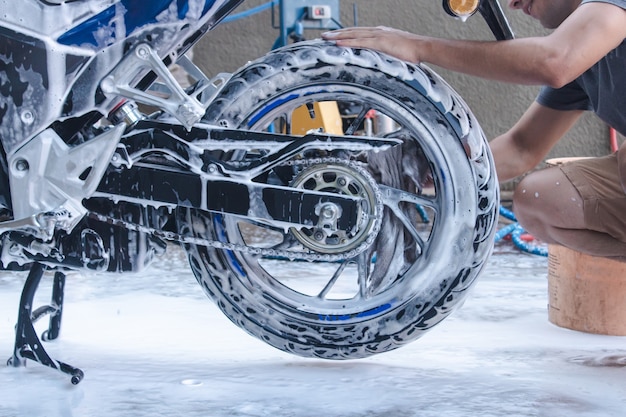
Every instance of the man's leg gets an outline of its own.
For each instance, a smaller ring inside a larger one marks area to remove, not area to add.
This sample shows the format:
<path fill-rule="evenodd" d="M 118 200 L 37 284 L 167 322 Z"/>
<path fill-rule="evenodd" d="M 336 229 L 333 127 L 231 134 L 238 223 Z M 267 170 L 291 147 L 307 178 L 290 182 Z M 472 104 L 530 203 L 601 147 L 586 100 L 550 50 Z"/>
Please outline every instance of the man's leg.
<path fill-rule="evenodd" d="M 626 261 L 626 196 L 622 190 L 617 177 L 617 166 L 615 158 L 608 157 L 577 161 L 568 166 L 547 168 L 530 174 L 521 181 L 514 193 L 514 210 L 521 225 L 531 234 L 547 243 L 555 243 L 583 253 Z"/>

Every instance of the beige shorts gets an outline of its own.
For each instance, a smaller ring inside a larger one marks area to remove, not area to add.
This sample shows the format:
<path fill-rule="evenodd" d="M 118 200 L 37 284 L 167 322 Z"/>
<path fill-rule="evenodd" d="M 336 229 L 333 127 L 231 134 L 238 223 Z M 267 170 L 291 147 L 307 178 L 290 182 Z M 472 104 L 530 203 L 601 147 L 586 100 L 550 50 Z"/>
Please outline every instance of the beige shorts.
<path fill-rule="evenodd" d="M 603 157 L 582 159 L 567 163 L 559 167 L 577 190 L 582 198 L 585 222 L 590 230 L 607 233 L 619 241 L 626 242 L 626 194 L 621 185 L 618 172 L 617 153 Z"/>

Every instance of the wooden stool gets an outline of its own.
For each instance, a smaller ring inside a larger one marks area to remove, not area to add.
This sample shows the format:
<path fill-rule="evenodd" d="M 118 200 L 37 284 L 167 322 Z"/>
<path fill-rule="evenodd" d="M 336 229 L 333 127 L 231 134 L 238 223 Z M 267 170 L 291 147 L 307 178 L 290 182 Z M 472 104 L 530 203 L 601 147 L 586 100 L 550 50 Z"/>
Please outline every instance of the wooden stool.
<path fill-rule="evenodd" d="M 626 332 L 626 263 L 588 255 L 557 245 L 549 245 L 548 273 L 549 301 L 549 321 L 558 326 L 589 333 L 625 336 Z M 548 166 L 556 166 L 576 160 L 586 159 L 586 157 L 549 158 L 546 162 Z"/>
<path fill-rule="evenodd" d="M 626 336 L 626 263 L 604 258 L 591 256 L 557 245 L 549 245 L 548 270 L 549 312 L 549 321 L 558 326 L 588 333 L 621 336 Z"/>

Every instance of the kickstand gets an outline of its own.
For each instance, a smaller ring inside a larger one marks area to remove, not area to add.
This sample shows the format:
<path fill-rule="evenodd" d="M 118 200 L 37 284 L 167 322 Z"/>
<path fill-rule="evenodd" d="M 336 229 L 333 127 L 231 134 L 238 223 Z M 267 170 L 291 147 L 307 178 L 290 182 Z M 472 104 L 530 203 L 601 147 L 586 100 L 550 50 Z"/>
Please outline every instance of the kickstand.
<path fill-rule="evenodd" d="M 60 330 L 65 279 L 65 274 L 59 271 L 55 272 L 52 293 L 52 299 L 50 304 L 37 308 L 34 312 L 32 308 L 34 297 L 40 282 L 46 270 L 45 266 L 36 262 L 31 268 L 21 295 L 16 332 L 16 336 L 13 356 L 8 360 L 8 364 L 17 367 L 26 365 L 26 359 L 31 360 L 60 371 L 71 376 L 71 383 L 75 385 L 81 381 L 84 375 L 83 371 L 63 362 L 52 359 L 43 347 L 33 325 L 36 321 L 46 315 L 50 314 L 49 329 L 42 334 L 42 340 L 52 340 L 58 338 Z"/>

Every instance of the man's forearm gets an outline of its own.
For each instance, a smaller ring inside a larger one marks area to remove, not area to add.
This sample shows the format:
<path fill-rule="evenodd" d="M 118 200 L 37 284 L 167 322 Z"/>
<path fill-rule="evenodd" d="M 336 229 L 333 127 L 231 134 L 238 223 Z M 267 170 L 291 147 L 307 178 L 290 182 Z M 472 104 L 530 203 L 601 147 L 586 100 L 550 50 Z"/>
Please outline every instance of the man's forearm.
<path fill-rule="evenodd" d="M 540 45 L 542 38 L 527 38 L 508 41 L 474 41 L 431 38 L 423 38 L 419 43 L 427 43 L 426 47 L 416 45 L 417 48 L 422 48 L 422 61 L 454 71 L 483 78 L 519 84 L 558 86 L 568 81 L 561 71 L 555 71 L 549 62 L 558 62 L 559 51 L 550 49 L 544 45 Z"/>
<path fill-rule="evenodd" d="M 535 161 L 526 156 L 525 152 L 517 147 L 507 134 L 508 133 L 494 139 L 490 143 L 490 148 L 494 158 L 496 170 L 499 182 L 503 183 L 514 179 L 523 174 L 534 167 Z"/>

